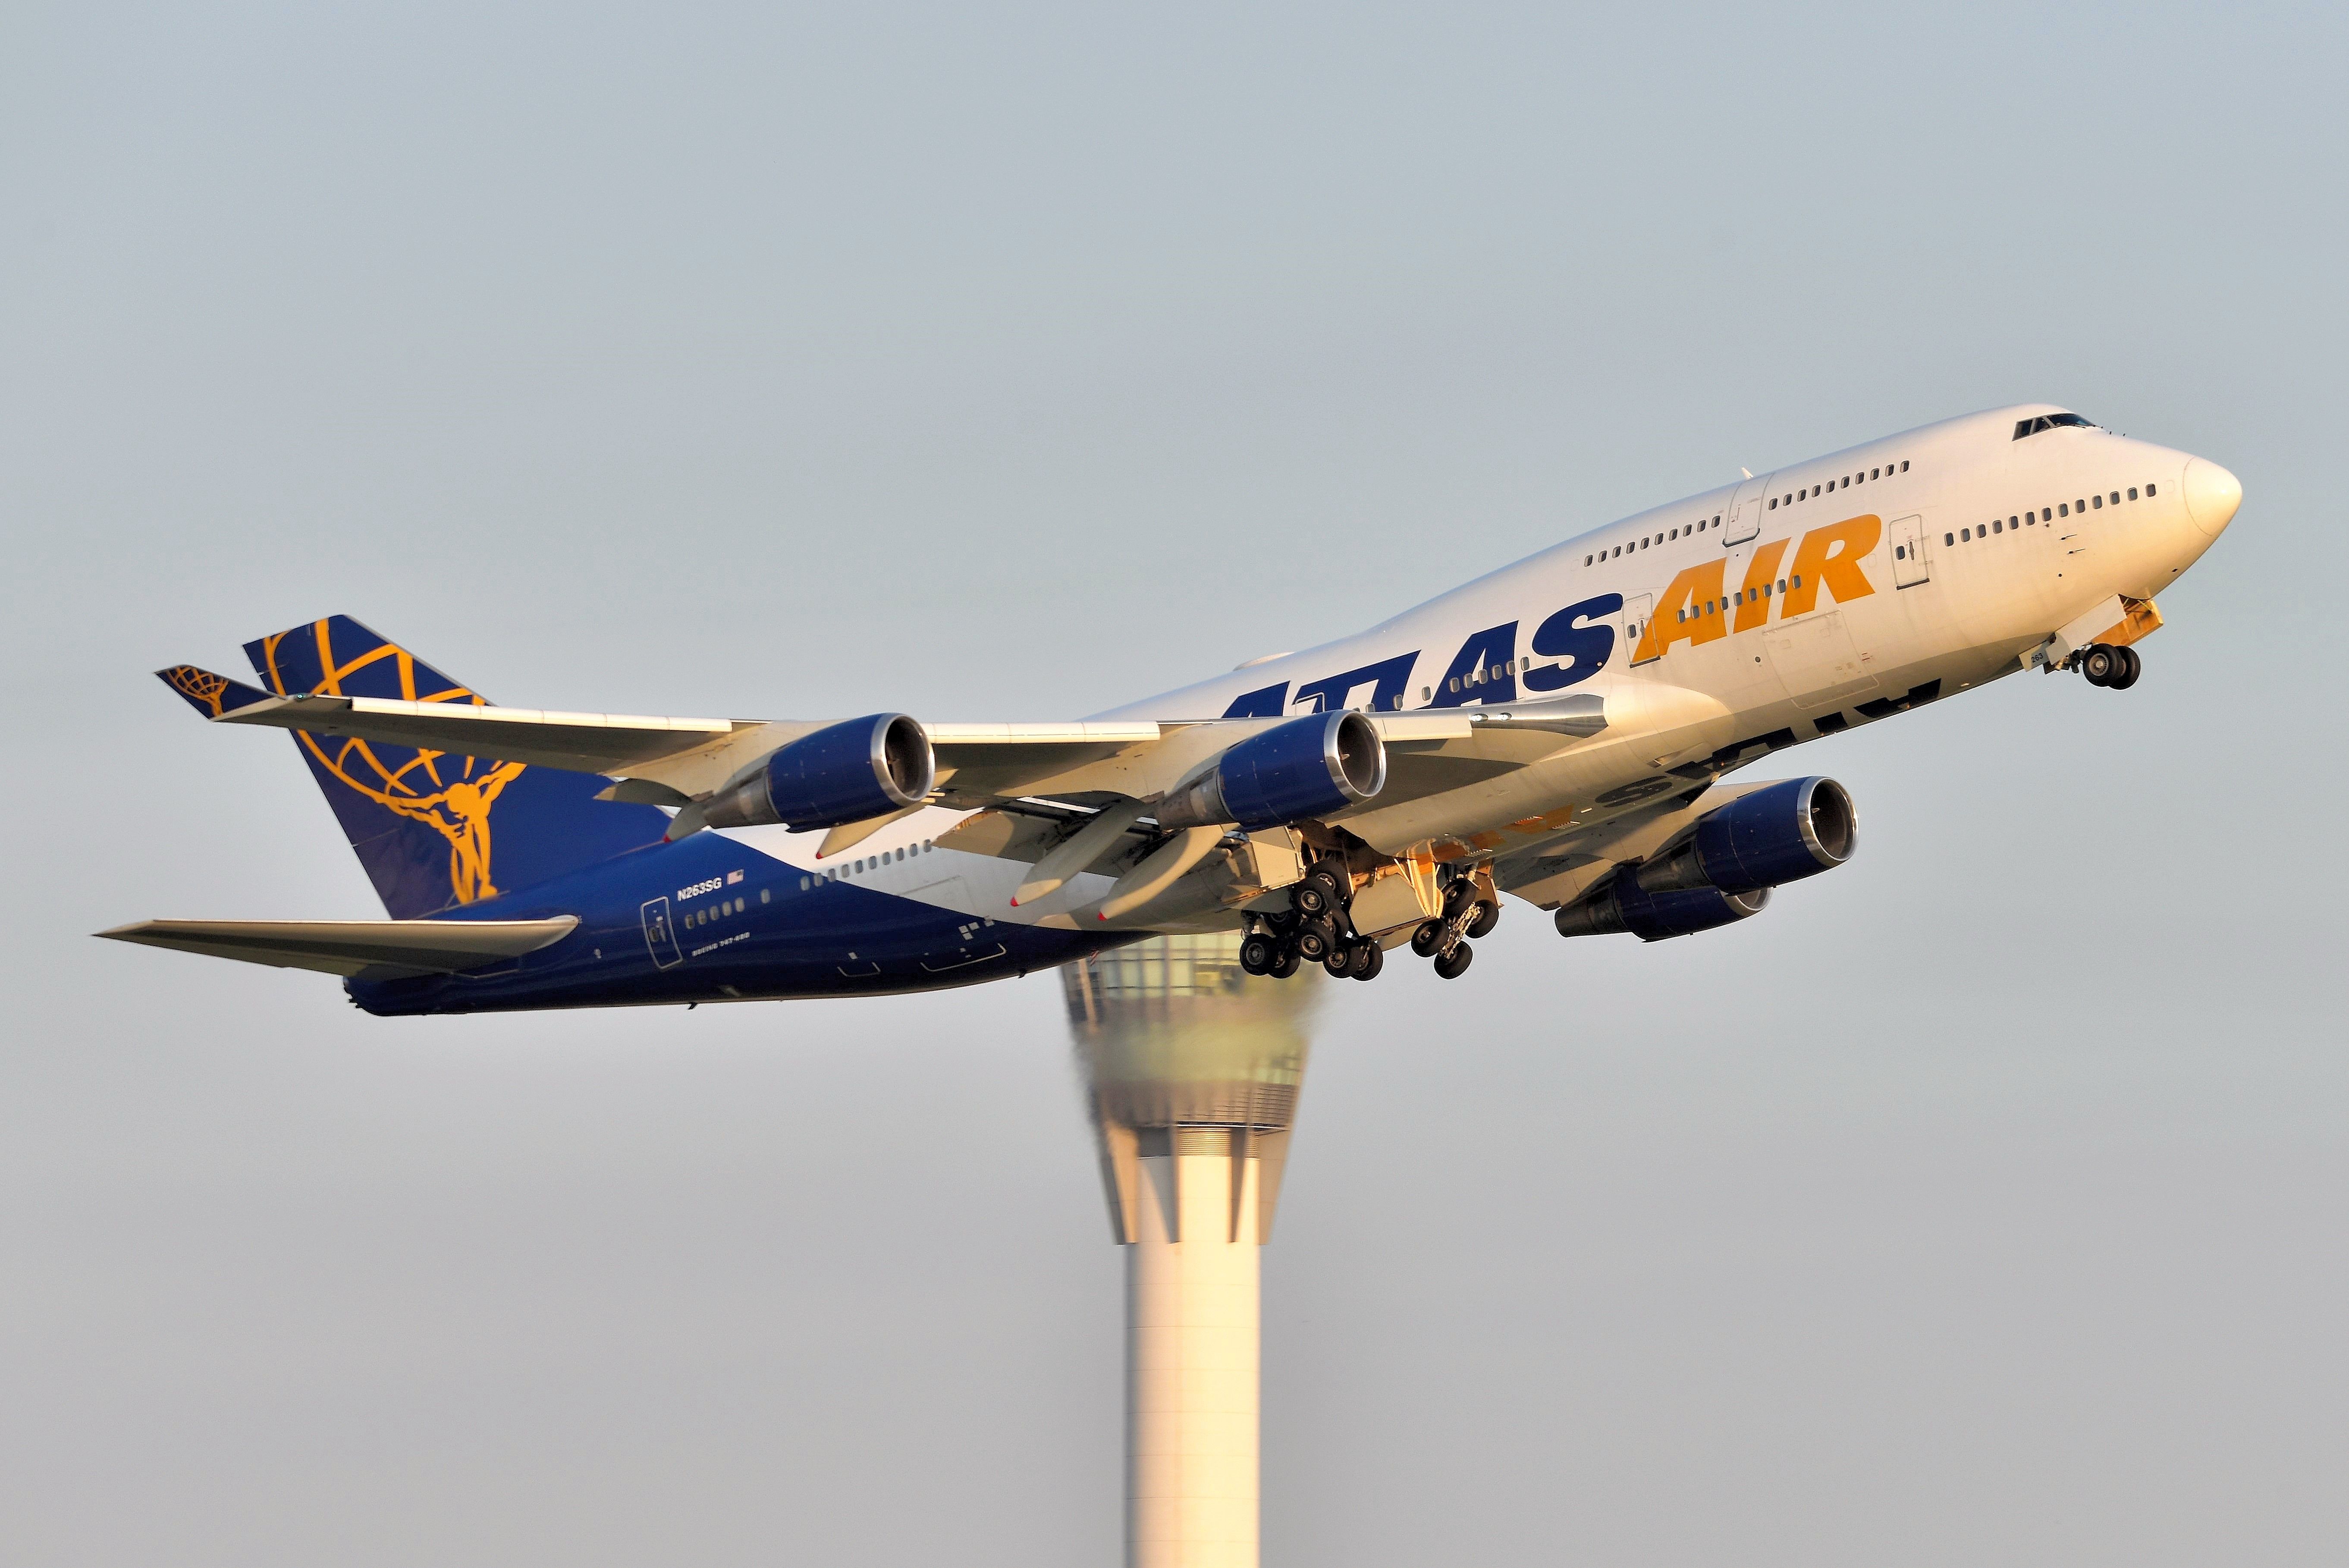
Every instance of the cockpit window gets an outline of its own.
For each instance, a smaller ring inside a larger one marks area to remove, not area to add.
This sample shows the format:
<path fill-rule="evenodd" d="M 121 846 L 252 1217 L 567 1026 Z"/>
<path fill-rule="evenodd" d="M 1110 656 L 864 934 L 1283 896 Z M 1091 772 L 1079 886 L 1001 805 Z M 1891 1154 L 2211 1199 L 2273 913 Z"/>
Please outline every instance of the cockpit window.
<path fill-rule="evenodd" d="M 2064 412 L 2020 420 L 2016 425 L 2013 439 L 2018 441 L 2033 434 L 2053 429 L 2073 427 L 2094 429 L 2102 429 L 2076 413 Z"/>

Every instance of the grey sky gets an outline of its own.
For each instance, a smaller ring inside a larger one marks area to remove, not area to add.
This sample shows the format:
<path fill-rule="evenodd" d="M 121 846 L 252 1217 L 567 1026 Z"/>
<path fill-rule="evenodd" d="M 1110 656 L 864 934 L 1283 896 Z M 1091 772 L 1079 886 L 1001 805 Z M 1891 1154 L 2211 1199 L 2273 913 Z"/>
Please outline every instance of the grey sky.
<path fill-rule="evenodd" d="M 1118 1549 L 1119 1283 L 1050 977 L 927 999 L 416 1023 L 367 1020 L 326 981 L 89 941 L 82 933 L 144 915 L 361 917 L 380 911 L 283 738 L 202 730 L 147 672 L 326 612 L 353 613 L 504 702 L 663 713 L 1071 718 L 1350 629 L 1591 524 L 1774 464 L 1993 403 L 2044 398 L 2232 467 L 2247 499 L 2227 537 L 2169 596 L 2134 691 L 2026 677 L 1779 760 L 1853 789 L 1863 853 L 1739 929 L 1665 944 L 1560 940 L 1520 905 L 1455 985 L 1410 966 L 1329 1006 L 1266 1272 L 1265 1554 L 1275 1563 L 2334 1563 L 2349 1550 L 2343 939 L 2341 527 L 2345 24 L 2330 8 L 1992 7 L 1913 11 L 1319 9 L 931 11 L 21 5 L 0 16 L 0 530 L 5 530 L 6 1040 L 0 1079 L 0 1556 L 34 1564 L 1102 1563 Z"/>

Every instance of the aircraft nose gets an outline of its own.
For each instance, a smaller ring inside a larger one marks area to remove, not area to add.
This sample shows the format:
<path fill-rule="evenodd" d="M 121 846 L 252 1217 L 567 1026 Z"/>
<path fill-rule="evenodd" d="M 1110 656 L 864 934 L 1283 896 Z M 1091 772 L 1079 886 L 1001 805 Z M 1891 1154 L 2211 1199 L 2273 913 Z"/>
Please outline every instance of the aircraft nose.
<path fill-rule="evenodd" d="M 2243 496 L 2240 483 L 2233 473 L 2217 463 L 2198 457 L 2189 461 L 2183 474 L 2183 496 L 2191 519 L 2208 535 L 2215 538 L 2232 520 Z"/>

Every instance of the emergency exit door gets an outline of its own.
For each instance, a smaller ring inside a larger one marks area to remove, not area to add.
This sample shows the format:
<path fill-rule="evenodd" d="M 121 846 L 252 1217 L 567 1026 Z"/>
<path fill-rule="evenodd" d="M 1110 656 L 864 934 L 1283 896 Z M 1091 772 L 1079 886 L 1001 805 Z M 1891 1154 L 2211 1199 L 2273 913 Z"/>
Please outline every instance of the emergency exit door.
<path fill-rule="evenodd" d="M 1930 579 L 1929 544 L 1922 516 L 1913 515 L 1896 520 L 1887 526 L 1892 549 L 1896 589 L 1926 584 Z"/>
<path fill-rule="evenodd" d="M 1775 475 L 1767 474 L 1744 480 L 1734 493 L 1725 516 L 1725 528 L 1719 541 L 1724 546 L 1734 546 L 1752 540 L 1761 530 L 1770 484 Z"/>
<path fill-rule="evenodd" d="M 665 896 L 644 903 L 641 907 L 642 924 L 647 946 L 657 968 L 664 970 L 682 962 L 682 955 L 675 936 L 668 898 Z"/>
<path fill-rule="evenodd" d="M 1621 629 L 1628 663 L 1636 664 L 1651 661 L 1657 655 L 1651 651 L 1643 658 L 1640 651 L 1648 632 L 1653 596 L 1642 594 L 1627 598 L 1622 611 Z"/>

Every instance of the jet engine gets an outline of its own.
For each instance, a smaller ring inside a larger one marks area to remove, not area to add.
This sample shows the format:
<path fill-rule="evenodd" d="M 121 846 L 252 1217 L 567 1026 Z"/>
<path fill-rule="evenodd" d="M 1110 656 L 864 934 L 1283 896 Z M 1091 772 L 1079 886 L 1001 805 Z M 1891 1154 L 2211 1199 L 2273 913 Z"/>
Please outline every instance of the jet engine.
<path fill-rule="evenodd" d="M 1700 817 L 1687 840 L 1660 858 L 1625 868 L 1599 894 L 1558 911 L 1555 925 L 1563 937 L 1628 932 L 1650 942 L 1726 925 L 1761 912 L 1773 887 L 1842 866 L 1856 848 L 1856 811 L 1847 792 L 1831 779 L 1816 776 L 1780 782 L 1753 791 Z"/>
<path fill-rule="evenodd" d="M 918 722 L 902 713 L 872 715 L 831 725 L 794 741 L 770 755 L 758 770 L 709 801 L 702 818 L 711 828 L 781 824 L 798 829 L 830 827 L 864 820 L 921 804 L 935 783 L 935 762 L 929 739 Z"/>
<path fill-rule="evenodd" d="M 1844 865 L 1856 846 L 1856 811 L 1848 794 L 1834 780 L 1816 776 L 1776 783 L 1745 794 L 1698 819 L 1693 835 L 1673 852 L 1641 866 L 1633 873 L 1641 890 L 1654 896 L 1710 888 L 1732 895 L 1780 885 Z"/>
<path fill-rule="evenodd" d="M 1628 932 L 1651 942 L 1717 928 L 1759 913 L 1768 901 L 1769 888 L 1732 894 L 1710 888 L 1650 894 L 1628 875 L 1619 876 L 1599 896 L 1558 910 L 1555 923 L 1562 937 Z"/>
<path fill-rule="evenodd" d="M 1350 711 L 1304 716 L 1262 732 L 1219 753 L 1207 771 L 1174 788 L 1153 810 L 1161 827 L 1176 828 L 1236 824 L 1247 830 L 1258 830 L 1322 817 L 1379 794 L 1386 780 L 1386 760 L 1382 742 L 1371 722 L 1361 713 Z"/>

